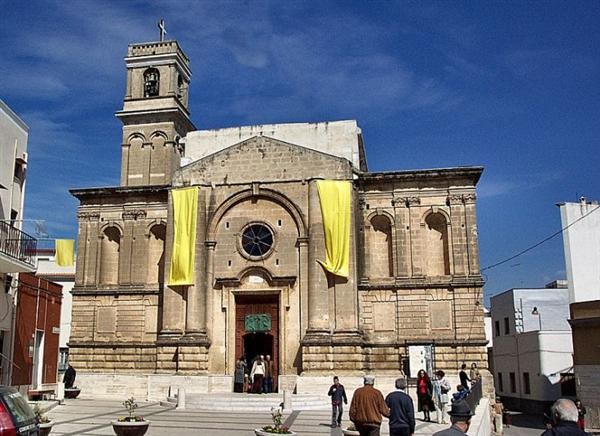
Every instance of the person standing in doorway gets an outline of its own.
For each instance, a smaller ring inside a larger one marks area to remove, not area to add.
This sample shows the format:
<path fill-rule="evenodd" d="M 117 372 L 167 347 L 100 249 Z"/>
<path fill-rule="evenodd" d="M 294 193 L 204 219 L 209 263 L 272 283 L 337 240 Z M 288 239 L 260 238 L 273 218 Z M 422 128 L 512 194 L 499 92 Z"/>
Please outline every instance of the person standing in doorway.
<path fill-rule="evenodd" d="M 265 372 L 265 368 L 263 359 L 262 355 L 256 357 L 251 371 L 250 378 L 252 382 L 252 393 L 262 394 L 262 388 L 263 380 Z"/>
<path fill-rule="evenodd" d="M 263 380 L 263 393 L 269 393 L 273 392 L 273 362 L 270 355 L 266 355 L 265 361 L 263 362 L 264 366 L 265 372 Z"/>
<path fill-rule="evenodd" d="M 235 369 L 234 380 L 234 392 L 240 393 L 244 391 L 244 380 L 246 372 L 246 366 L 245 357 L 241 356 L 236 363 Z"/>
<path fill-rule="evenodd" d="M 422 411 L 424 415 L 424 421 L 429 422 L 431 421 L 430 412 L 431 410 L 435 410 L 432 399 L 433 388 L 432 384 L 428 375 L 424 370 L 420 370 L 417 375 L 417 391 L 418 407 L 418 411 Z"/>
<path fill-rule="evenodd" d="M 390 436 L 413 436 L 415 429 L 414 405 L 410 396 L 405 393 L 406 385 L 406 380 L 403 378 L 399 378 L 394 382 L 397 390 L 391 393 L 386 397 L 385 401 L 390 410 L 389 424 Z"/>
<path fill-rule="evenodd" d="M 466 369 L 467 365 L 463 363 L 461 366 L 461 370 L 459 373 L 460 384 L 463 386 L 465 390 L 469 391 L 470 387 L 469 382 L 473 381 L 469 378 L 469 377 L 466 372 Z"/>
<path fill-rule="evenodd" d="M 332 407 L 332 418 L 331 427 L 341 427 L 341 424 L 343 412 L 343 404 L 347 404 L 347 398 L 344 387 L 339 381 L 339 379 L 336 375 L 333 379 L 333 384 L 329 390 L 327 395 L 331 397 Z"/>
<path fill-rule="evenodd" d="M 366 375 L 364 378 L 364 386 L 357 389 L 354 393 L 350 407 L 349 416 L 361 436 L 379 436 L 382 416 L 389 417 L 390 411 L 383 397 L 382 393 L 373 387 L 375 380 L 374 376 Z"/>

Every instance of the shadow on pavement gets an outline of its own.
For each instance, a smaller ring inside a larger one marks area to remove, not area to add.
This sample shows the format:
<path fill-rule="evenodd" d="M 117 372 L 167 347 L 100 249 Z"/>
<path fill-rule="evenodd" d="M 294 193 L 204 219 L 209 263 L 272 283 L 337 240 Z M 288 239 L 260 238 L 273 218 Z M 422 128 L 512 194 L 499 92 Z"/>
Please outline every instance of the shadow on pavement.
<path fill-rule="evenodd" d="M 543 415 L 537 415 L 525 414 L 518 412 L 511 412 L 510 415 L 512 421 L 511 426 L 523 428 L 528 428 L 544 430 L 545 428 Z"/>

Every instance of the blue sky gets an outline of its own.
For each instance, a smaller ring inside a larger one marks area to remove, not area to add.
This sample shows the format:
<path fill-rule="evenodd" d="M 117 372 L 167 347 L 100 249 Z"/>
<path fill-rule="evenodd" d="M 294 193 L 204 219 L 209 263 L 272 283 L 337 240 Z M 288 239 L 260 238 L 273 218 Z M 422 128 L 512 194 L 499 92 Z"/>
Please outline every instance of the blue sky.
<path fill-rule="evenodd" d="M 600 2 L 527 2 L 257 1 L 11 1 L 3 0 L 0 21 L 0 95 L 30 126 L 26 218 L 45 220 L 51 237 L 76 237 L 76 201 L 67 193 L 68 188 L 119 185 L 121 126 L 113 114 L 122 107 L 125 85 L 124 57 L 128 44 L 158 39 L 157 19 L 165 18 L 169 38 L 177 39 L 191 60 L 193 74 L 190 95 L 191 117 L 199 129 L 266 123 L 357 119 L 362 129 L 371 171 L 472 165 L 486 167 L 478 189 L 478 217 L 482 266 L 493 264 L 546 237 L 561 227 L 557 202 L 574 201 L 581 195 L 600 200 L 600 25 Z M 561 236 L 500 267 L 486 271 L 486 296 L 512 287 L 539 286 L 565 275 Z"/>

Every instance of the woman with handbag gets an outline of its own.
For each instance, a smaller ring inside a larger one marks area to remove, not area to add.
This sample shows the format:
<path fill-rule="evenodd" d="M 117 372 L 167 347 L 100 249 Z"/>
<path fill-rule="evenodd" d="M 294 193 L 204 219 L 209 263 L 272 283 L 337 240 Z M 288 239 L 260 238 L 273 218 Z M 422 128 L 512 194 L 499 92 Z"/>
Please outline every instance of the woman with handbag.
<path fill-rule="evenodd" d="M 448 422 L 447 417 L 446 406 L 449 401 L 449 397 L 448 394 L 451 389 L 451 385 L 447 379 L 445 379 L 445 374 L 443 370 L 438 370 L 435 374 L 436 376 L 433 382 L 433 395 L 436 408 L 436 419 L 437 423 L 445 424 Z"/>

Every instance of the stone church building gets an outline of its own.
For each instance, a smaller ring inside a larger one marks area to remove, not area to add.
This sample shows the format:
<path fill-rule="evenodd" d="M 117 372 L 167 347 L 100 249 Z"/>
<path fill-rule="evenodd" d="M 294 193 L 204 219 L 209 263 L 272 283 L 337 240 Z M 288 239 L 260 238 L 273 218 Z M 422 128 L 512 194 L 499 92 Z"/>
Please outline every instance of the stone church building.
<path fill-rule="evenodd" d="M 115 114 L 123 124 L 120 186 L 70 190 L 79 201 L 76 283 L 74 287 L 70 360 L 83 384 L 98 386 L 130 384 L 162 395 L 165 387 L 181 376 L 199 391 L 232 390 L 235 361 L 242 355 L 270 354 L 274 359 L 276 385 L 294 387 L 304 377 L 327 377 L 333 374 L 358 375 L 366 373 L 394 376 L 402 371 L 414 374 L 419 366 L 456 373 L 461 363 L 477 362 L 482 369 L 487 367 L 482 301 L 483 295 L 479 263 L 475 189 L 483 168 L 471 167 L 369 172 L 360 128 L 354 120 L 326 122 L 248 126 L 198 131 L 190 118 L 188 99 L 191 74 L 188 58 L 175 40 L 130 45 L 125 59 L 127 79 L 123 108 Z M 349 275 L 345 278 L 328 273 L 318 261 L 325 258 L 325 237 L 317 184 L 318 180 L 344 180 L 352 183 Z M 169 286 L 167 279 L 173 251 L 173 189 L 192 186 L 198 189 L 193 285 Z"/>

